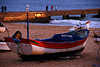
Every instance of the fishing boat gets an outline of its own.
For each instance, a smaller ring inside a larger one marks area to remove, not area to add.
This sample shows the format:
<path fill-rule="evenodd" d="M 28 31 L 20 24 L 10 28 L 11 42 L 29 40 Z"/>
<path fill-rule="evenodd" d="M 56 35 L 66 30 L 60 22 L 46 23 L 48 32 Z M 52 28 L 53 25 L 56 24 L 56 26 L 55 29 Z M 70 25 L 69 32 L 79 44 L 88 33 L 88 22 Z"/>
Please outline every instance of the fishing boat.
<path fill-rule="evenodd" d="M 82 52 L 84 48 L 85 48 L 89 33 L 89 30 L 85 28 L 81 27 L 78 28 L 74 30 L 69 31 L 69 32 L 58 34 L 53 35 L 51 38 L 45 39 L 36 39 L 32 40 L 30 39 L 26 39 L 22 38 L 22 35 L 20 31 L 18 31 L 11 37 L 6 37 L 5 40 L 10 48 L 15 52 L 22 58 L 28 56 L 54 56 L 52 57 L 57 56 L 55 57 L 60 56 L 75 55 L 75 54 L 80 53 Z"/>
<path fill-rule="evenodd" d="M 0 39 L 0 52 L 6 52 L 10 51 L 10 49 L 7 44 L 7 43 L 2 40 L 4 39 Z M 8 31 L 7 30 L 3 23 L 0 22 L 0 35 L 1 33 L 4 34 L 4 32 Z M 1 38 L 3 37 L 1 36 L 0 36 Z"/>
<path fill-rule="evenodd" d="M 22 59 L 26 59 L 31 57 L 32 58 L 39 57 L 37 58 L 43 57 L 47 58 L 48 56 L 52 57 L 67 56 L 74 55 L 78 53 L 81 53 L 83 50 L 85 48 L 89 33 L 89 31 L 87 27 L 83 27 L 82 28 L 82 24 L 76 26 L 69 30 L 71 31 L 59 34 L 56 34 L 51 37 L 47 39 L 33 39 L 35 40 L 29 39 L 29 26 L 28 15 L 28 11 L 27 13 L 27 39 L 23 38 L 22 37 L 22 33 L 20 31 L 16 31 L 16 33 L 11 37 L 5 37 L 5 40 L 10 48 L 12 49 L 12 51 L 16 52 Z M 89 22 L 89 21 L 84 24 L 83 25 L 87 25 Z"/>
<path fill-rule="evenodd" d="M 97 52 L 97 57 L 100 58 L 100 31 L 96 31 L 96 28 L 94 32 L 93 30 L 93 35 L 94 33 L 93 37 L 94 41 L 97 45 L 98 46 L 97 50 L 96 54 Z"/>
<path fill-rule="evenodd" d="M 0 22 L 0 33 L 5 32 L 6 31 L 6 27 Z"/>
<path fill-rule="evenodd" d="M 7 52 L 11 51 L 6 42 L 0 41 L 0 53 L 3 52 Z"/>
<path fill-rule="evenodd" d="M 98 44 L 100 43 L 100 37 L 99 33 L 100 35 L 100 31 L 95 31 L 93 32 L 94 36 L 93 37 L 95 42 Z M 97 34 L 98 32 L 99 34 Z"/>

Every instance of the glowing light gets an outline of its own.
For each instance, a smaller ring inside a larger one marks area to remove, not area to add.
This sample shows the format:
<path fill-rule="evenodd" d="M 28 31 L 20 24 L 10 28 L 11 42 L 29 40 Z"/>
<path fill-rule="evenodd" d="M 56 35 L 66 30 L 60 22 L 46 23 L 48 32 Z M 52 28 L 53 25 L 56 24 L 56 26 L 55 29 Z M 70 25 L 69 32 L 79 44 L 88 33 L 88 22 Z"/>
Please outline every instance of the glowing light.
<path fill-rule="evenodd" d="M 35 14 L 36 17 L 41 17 L 43 15 L 39 14 Z"/>

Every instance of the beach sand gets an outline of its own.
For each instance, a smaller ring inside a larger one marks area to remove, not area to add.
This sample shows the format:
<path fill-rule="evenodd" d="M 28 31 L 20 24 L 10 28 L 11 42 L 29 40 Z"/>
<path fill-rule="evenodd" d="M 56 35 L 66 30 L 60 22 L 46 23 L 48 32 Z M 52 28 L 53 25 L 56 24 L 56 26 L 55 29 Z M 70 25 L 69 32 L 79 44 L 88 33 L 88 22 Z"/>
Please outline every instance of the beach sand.
<path fill-rule="evenodd" d="M 79 58 L 71 59 L 73 60 L 66 59 L 66 56 L 65 59 L 56 59 L 55 61 L 55 59 L 43 61 L 33 61 L 35 60 L 31 61 L 23 61 L 19 58 L 17 54 L 12 52 L 0 53 L 0 67 L 94 67 L 92 66 L 96 64 L 99 67 L 100 67 L 100 59 L 95 59 L 98 58 L 100 58 L 100 56 L 98 57 L 97 57 L 96 53 L 98 48 L 98 45 L 94 42 L 93 37 L 93 30 L 95 29 L 90 29 L 90 34 L 88 38 L 88 43 L 87 41 L 86 47 L 82 53 L 82 56 Z M 30 23 L 30 39 L 39 39 L 48 38 L 52 36 L 57 33 L 62 33 L 67 32 L 70 27 L 68 26 L 52 26 L 36 25 L 31 25 Z M 25 24 L 21 24 L 9 23 L 4 23 L 7 28 L 8 28 L 10 36 L 11 36 L 18 30 L 22 32 L 22 35 L 25 39 L 26 37 L 26 28 L 27 28 Z M 7 36 L 7 32 L 6 31 L 4 35 L 4 33 L 0 34 L 0 38 Z M 96 29 L 94 30 L 100 31 L 100 28 Z"/>

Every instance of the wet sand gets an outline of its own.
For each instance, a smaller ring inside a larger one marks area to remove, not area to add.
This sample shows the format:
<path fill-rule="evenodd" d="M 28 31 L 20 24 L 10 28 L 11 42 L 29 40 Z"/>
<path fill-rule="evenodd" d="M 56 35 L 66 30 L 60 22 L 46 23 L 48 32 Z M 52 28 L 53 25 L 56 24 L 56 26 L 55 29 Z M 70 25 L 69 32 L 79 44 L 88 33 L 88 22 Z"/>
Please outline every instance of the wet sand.
<path fill-rule="evenodd" d="M 93 39 L 92 35 L 93 37 L 93 32 L 91 32 L 95 29 L 90 29 L 91 31 L 89 36 L 88 41 L 86 45 L 86 47 L 82 53 L 82 56 L 79 58 L 72 59 L 70 60 L 65 57 L 62 59 L 55 59 L 47 60 L 29 61 L 23 61 L 19 58 L 17 54 L 12 52 L 0 53 L 0 67 L 93 67 L 93 64 L 97 64 L 98 66 L 99 67 L 100 67 L 100 59 L 96 59 L 97 58 L 96 56 L 96 52 L 98 48 L 98 45 L 96 43 L 95 44 Z M 58 33 L 62 33 L 67 32 L 70 27 L 66 26 L 52 26 L 36 25 L 30 25 L 30 39 L 35 39 L 39 38 L 41 39 L 51 37 L 53 34 Z M 5 23 L 5 27 L 6 26 L 8 27 L 10 36 L 12 36 L 12 35 L 16 30 L 20 30 L 21 31 L 24 38 L 26 38 L 26 25 L 24 24 L 16 24 L 12 23 L 8 24 L 10 23 Z M 2 35 L 2 36 L 6 36 L 8 35 L 4 35 L 7 34 L 8 33 L 3 34 Z M 100 28 L 96 29 L 96 30 L 100 31 Z M 98 57 L 100 58 L 100 56 Z M 1 36 L 1 33 L 0 35 Z M 0 37 L 1 38 L 3 37 Z"/>

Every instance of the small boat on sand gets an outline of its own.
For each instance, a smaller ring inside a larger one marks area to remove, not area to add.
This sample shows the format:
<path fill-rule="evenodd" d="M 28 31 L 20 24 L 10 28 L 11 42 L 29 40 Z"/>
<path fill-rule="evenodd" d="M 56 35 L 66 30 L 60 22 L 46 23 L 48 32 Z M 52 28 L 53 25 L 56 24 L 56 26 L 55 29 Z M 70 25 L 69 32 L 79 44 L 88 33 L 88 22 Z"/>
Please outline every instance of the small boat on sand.
<path fill-rule="evenodd" d="M 98 46 L 97 53 L 97 57 L 99 57 L 100 59 L 100 31 L 95 31 L 93 32 L 94 36 L 93 34 L 94 41 L 97 45 Z"/>
<path fill-rule="evenodd" d="M 76 28 L 75 30 L 76 26 L 73 31 L 71 28 L 71 31 L 65 33 L 57 34 L 53 35 L 51 38 L 45 39 L 36 39 L 32 40 L 30 39 L 26 39 L 22 38 L 22 35 L 20 31 L 18 31 L 11 37 L 6 37 L 5 40 L 10 48 L 12 49 L 12 51 L 16 52 L 22 59 L 26 59 L 27 56 L 29 58 L 30 56 L 35 57 L 49 56 L 53 57 L 66 56 L 74 55 L 82 52 L 86 45 L 87 39 L 88 39 L 89 31 L 87 28 L 83 27 L 78 27 L 77 25 L 77 30 Z"/>
<path fill-rule="evenodd" d="M 11 51 L 6 42 L 0 41 L 0 54 L 2 52 L 6 52 Z"/>
<path fill-rule="evenodd" d="M 100 31 L 95 31 L 93 32 L 94 36 L 93 35 L 94 40 L 97 44 L 100 43 L 100 37 L 99 33 L 100 35 Z M 99 34 L 97 34 L 98 32 Z"/>
<path fill-rule="evenodd" d="M 6 31 L 6 27 L 0 22 L 0 33 L 5 32 Z"/>
<path fill-rule="evenodd" d="M 5 52 L 10 51 L 10 49 L 7 44 L 7 43 L 2 40 L 0 40 L 0 52 Z M 0 22 L 0 34 L 6 32 L 6 28 L 3 23 Z"/>

